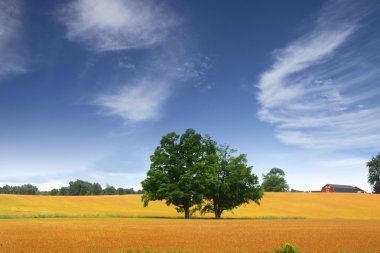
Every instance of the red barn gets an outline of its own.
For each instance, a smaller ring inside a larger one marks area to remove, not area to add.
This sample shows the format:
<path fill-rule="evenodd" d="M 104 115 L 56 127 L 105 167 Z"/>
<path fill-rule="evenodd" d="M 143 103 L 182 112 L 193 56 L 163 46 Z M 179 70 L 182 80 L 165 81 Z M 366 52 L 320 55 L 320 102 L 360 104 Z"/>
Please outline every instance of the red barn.
<path fill-rule="evenodd" d="M 363 192 L 363 190 L 359 189 L 359 188 L 347 185 L 328 184 L 327 184 L 326 185 L 322 187 L 321 192 L 329 192 L 346 193 L 354 193 Z"/>

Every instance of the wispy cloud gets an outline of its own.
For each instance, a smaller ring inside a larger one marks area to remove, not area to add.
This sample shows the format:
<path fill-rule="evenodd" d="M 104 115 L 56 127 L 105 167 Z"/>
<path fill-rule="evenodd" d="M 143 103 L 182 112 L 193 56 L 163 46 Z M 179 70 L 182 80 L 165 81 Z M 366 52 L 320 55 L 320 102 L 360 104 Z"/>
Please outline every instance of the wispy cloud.
<path fill-rule="evenodd" d="M 173 28 L 179 24 L 179 19 L 170 12 L 168 12 L 158 1 L 144 0 L 110 0 L 106 1 L 100 0 L 76 0 L 62 8 L 59 13 L 60 18 L 67 27 L 67 38 L 71 40 L 83 43 L 90 48 L 99 51 L 111 51 L 149 47 L 161 43 L 169 34 Z"/>
<path fill-rule="evenodd" d="M 141 121 L 156 118 L 159 114 L 161 106 L 170 94 L 170 90 L 171 82 L 163 80 L 158 81 L 153 79 L 148 78 L 139 80 L 134 83 L 124 86 L 118 91 L 107 94 L 100 95 L 95 103 L 106 108 L 106 114 L 121 116 L 123 118 L 130 121 Z"/>
<path fill-rule="evenodd" d="M 317 165 L 323 168 L 332 169 L 359 169 L 364 168 L 366 164 L 368 160 L 369 159 L 357 157 L 353 157 L 351 158 L 337 159 L 333 160 L 329 160 L 321 161 L 317 162 Z"/>
<path fill-rule="evenodd" d="M 96 0 L 75 0 L 59 10 L 59 18 L 67 27 L 67 39 L 76 41 L 95 51 L 104 53 L 126 51 L 133 49 L 140 49 L 140 53 L 144 50 L 145 62 L 150 62 L 140 68 L 128 59 L 127 63 L 119 61 L 118 68 L 131 70 L 128 80 L 120 81 L 119 88 L 115 90 L 101 94 L 95 100 L 95 104 L 102 107 L 106 115 L 114 115 L 122 117 L 127 122 L 143 121 L 158 118 L 165 102 L 175 90 L 183 84 L 192 80 L 197 83 L 205 82 L 202 77 L 209 67 L 210 59 L 190 52 L 185 45 L 188 41 L 180 37 L 181 18 L 161 2 L 150 0 L 112 0 L 108 1 Z"/>
<path fill-rule="evenodd" d="M 103 107 L 106 115 L 114 115 L 122 117 L 127 122 L 135 122 L 155 119 L 159 119 L 164 105 L 168 98 L 178 89 L 188 82 L 195 83 L 196 88 L 205 84 L 204 76 L 206 72 L 210 67 L 210 58 L 198 55 L 190 57 L 186 57 L 186 53 L 177 51 L 169 57 L 167 53 L 163 53 L 153 62 L 149 65 L 148 69 L 139 74 L 134 80 L 125 83 L 115 91 L 102 94 L 95 100 L 95 104 Z"/>
<path fill-rule="evenodd" d="M 26 71 L 25 70 L 23 60 L 23 59 L 19 52 L 19 48 L 17 48 L 17 44 L 18 44 L 21 26 L 20 15 L 21 17 L 21 2 L 16 0 L 17 1 L 8 0 L 4 0 L 0 2 L 0 78 L 7 75 Z"/>
<path fill-rule="evenodd" d="M 380 147 L 380 105 L 379 101 L 380 91 L 379 86 L 380 70 L 377 66 L 380 62 L 379 55 L 373 54 L 380 46 L 380 42 L 375 40 L 377 35 L 365 31 L 365 19 L 379 8 L 379 4 L 371 1 L 365 3 L 354 1 L 330 1 L 323 8 L 311 32 L 295 40 L 282 49 L 275 50 L 273 54 L 275 60 L 273 65 L 261 75 L 258 85 L 259 92 L 257 97 L 260 107 L 258 114 L 260 119 L 266 122 L 272 123 L 275 127 L 276 136 L 285 143 L 309 147 L 330 148 Z M 371 40 L 372 44 L 365 41 Z"/>

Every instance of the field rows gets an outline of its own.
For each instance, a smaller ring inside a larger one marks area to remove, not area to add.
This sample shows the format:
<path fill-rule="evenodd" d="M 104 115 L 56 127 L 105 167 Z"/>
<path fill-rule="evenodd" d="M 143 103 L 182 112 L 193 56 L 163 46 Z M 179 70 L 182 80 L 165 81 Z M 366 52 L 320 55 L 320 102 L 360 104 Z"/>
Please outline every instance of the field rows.
<path fill-rule="evenodd" d="M 339 194 L 317 193 L 266 193 L 260 206 L 252 204 L 238 208 L 233 213 L 229 212 L 224 213 L 222 217 L 231 217 L 235 218 L 273 216 L 282 217 L 294 217 L 296 216 L 315 219 L 341 219 L 380 220 L 380 195 L 368 194 Z M 107 196 L 76 196 L 72 197 L 50 196 L 0 195 L 0 216 L 18 216 L 51 215 L 59 214 L 70 215 L 83 215 L 90 216 L 99 215 L 108 216 L 112 215 L 117 216 L 137 216 L 182 217 L 182 214 L 178 214 L 173 207 L 168 207 L 162 202 L 151 202 L 147 208 L 143 208 L 140 199 L 141 195 Z"/>
<path fill-rule="evenodd" d="M 134 249 L 167 250 L 179 249 L 188 252 L 269 252 L 285 243 L 290 243 L 302 250 L 311 253 L 350 252 L 369 251 L 373 253 L 380 252 L 380 195 L 366 194 L 285 193 L 266 193 L 260 206 L 252 204 L 239 208 L 232 213 L 225 213 L 222 217 L 238 218 L 273 217 L 305 217 L 306 219 L 283 220 L 205 219 L 167 219 L 171 217 L 182 217 L 182 214 L 177 214 L 173 207 L 167 207 L 163 202 L 152 202 L 147 208 L 143 208 L 139 195 L 115 196 L 89 196 L 73 197 L 0 195 L 0 252 L 116 252 L 130 248 Z M 110 218 L 114 216 L 135 216 L 141 218 Z M 22 218 L 35 216 L 49 218 Z M 19 217 L 16 219 L 5 219 L 11 216 Z M 98 218 L 85 218 L 81 216 L 93 216 Z M 163 219 L 156 219 L 152 217 L 167 217 Z M 64 218 L 69 216 L 77 218 Z M 50 218 L 55 216 L 60 218 Z"/>
<path fill-rule="evenodd" d="M 337 252 L 345 249 L 351 252 L 355 250 L 371 250 L 371 252 L 380 252 L 379 230 L 380 221 L 328 220 L 222 220 L 135 219 L 62 219 L 26 219 L 0 220 L 0 252 L 116 252 L 123 249 L 132 248 L 161 250 L 182 249 L 188 252 L 240 252 L 244 251 L 253 252 L 270 251 L 284 243 L 288 242 L 303 250 L 310 252 Z"/>

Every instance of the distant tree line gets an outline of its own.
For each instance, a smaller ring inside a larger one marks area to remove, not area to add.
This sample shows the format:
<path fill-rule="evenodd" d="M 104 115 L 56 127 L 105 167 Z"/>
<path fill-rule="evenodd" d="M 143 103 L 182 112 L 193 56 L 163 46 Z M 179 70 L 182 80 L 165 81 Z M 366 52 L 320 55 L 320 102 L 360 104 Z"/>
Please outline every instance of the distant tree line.
<path fill-rule="evenodd" d="M 25 185 L 17 186 L 12 186 L 6 185 L 2 187 L 0 187 L 0 194 L 12 194 L 31 195 L 36 195 L 40 192 L 39 191 L 37 187 L 30 184 L 23 184 Z"/>
<path fill-rule="evenodd" d="M 58 189 L 53 189 L 50 191 L 40 191 L 37 187 L 30 184 L 26 184 L 19 186 L 12 186 L 6 185 L 0 188 L 0 194 L 9 194 L 32 195 L 41 195 L 64 196 L 73 196 L 96 195 L 114 195 L 137 194 L 141 194 L 144 192 L 141 190 L 135 190 L 132 188 L 121 188 L 123 187 L 116 188 L 112 186 L 108 185 L 103 189 L 99 183 L 91 183 L 86 181 L 80 180 L 70 181 L 68 187 L 62 187 Z"/>
<path fill-rule="evenodd" d="M 112 186 L 108 185 L 103 189 L 99 183 L 92 183 L 85 181 L 79 180 L 69 182 L 69 187 L 62 187 L 58 189 L 52 189 L 49 195 L 74 196 L 97 195 L 114 195 L 137 194 L 141 194 L 144 192 L 141 190 L 137 190 L 137 191 L 132 188 L 121 188 L 123 187 L 116 188 Z"/>

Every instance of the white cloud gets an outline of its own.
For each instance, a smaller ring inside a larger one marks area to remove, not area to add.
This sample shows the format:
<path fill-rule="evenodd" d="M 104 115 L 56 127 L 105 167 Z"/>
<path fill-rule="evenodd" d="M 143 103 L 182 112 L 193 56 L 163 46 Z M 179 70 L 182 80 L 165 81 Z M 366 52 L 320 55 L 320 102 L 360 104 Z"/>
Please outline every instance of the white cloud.
<path fill-rule="evenodd" d="M 209 58 L 198 55 L 194 57 L 189 56 L 189 52 L 185 44 L 189 42 L 182 39 L 178 32 L 181 21 L 170 9 L 161 2 L 150 0 L 76 0 L 64 6 L 59 12 L 59 18 L 67 27 L 67 39 L 79 42 L 97 52 L 109 52 L 134 49 L 144 49 L 149 53 L 143 54 L 146 64 L 142 67 L 131 62 L 128 57 L 118 63 L 118 67 L 129 70 L 130 78 L 135 81 L 120 81 L 118 90 L 97 96 L 94 103 L 104 109 L 106 115 L 111 115 L 121 117 L 127 122 L 135 122 L 158 118 L 164 104 L 176 88 L 191 80 L 198 83 L 204 83 L 203 76 L 210 66 Z"/>
<path fill-rule="evenodd" d="M 46 181 L 39 183 L 32 184 L 35 185 L 39 190 L 44 191 L 49 191 L 55 188 L 67 187 L 69 185 L 69 181 L 73 180 L 72 178 L 71 180 L 69 179 L 65 180 L 61 179 L 47 179 Z"/>
<path fill-rule="evenodd" d="M 117 64 L 119 68 L 130 70 L 130 79 L 136 80 L 134 82 L 126 81 L 121 81 L 116 91 L 102 94 L 95 100 L 95 104 L 104 108 L 106 114 L 120 116 L 128 122 L 135 122 L 158 118 L 165 102 L 176 88 L 191 80 L 198 83 L 204 83 L 203 76 L 209 67 L 209 58 L 200 56 L 191 57 L 185 44 L 189 42 L 183 39 L 178 33 L 181 19 L 166 6 L 162 2 L 150 0 L 76 0 L 66 5 L 59 11 L 59 18 L 67 27 L 67 39 L 79 42 L 97 52 L 108 52 L 135 49 L 144 49 L 149 53 L 143 54 L 144 62 L 149 62 L 142 67 L 130 62 L 128 56 Z"/>
<path fill-rule="evenodd" d="M 149 120 L 159 118 L 163 107 L 168 98 L 172 95 L 175 90 L 187 83 L 196 83 L 196 87 L 205 85 L 204 75 L 210 67 L 210 59 L 199 55 L 192 57 L 188 57 L 182 52 L 173 50 L 171 53 L 176 52 L 169 57 L 165 52 L 159 56 L 156 60 L 149 65 L 147 69 L 141 73 L 131 82 L 125 82 L 118 90 L 101 95 L 95 100 L 95 104 L 105 108 L 105 114 L 120 116 L 127 122 L 136 122 Z"/>
<path fill-rule="evenodd" d="M 198 54 L 198 55 L 194 56 L 187 59 L 177 67 L 176 72 L 177 77 L 183 81 L 194 80 L 197 82 L 196 86 L 200 86 L 200 85 L 204 84 L 204 76 L 211 67 L 212 63 L 211 64 L 211 60 L 208 56 L 204 56 Z"/>
<path fill-rule="evenodd" d="M 60 12 L 60 20 L 67 26 L 67 38 L 71 40 L 80 42 L 97 51 L 110 51 L 149 47 L 161 43 L 169 34 L 172 28 L 178 25 L 179 19 L 169 12 L 157 1 L 145 0 L 76 0 L 65 6 Z"/>
<path fill-rule="evenodd" d="M 22 57 L 19 53 L 19 48 L 17 48 L 17 44 L 18 44 L 21 26 L 20 18 L 21 12 L 21 3 L 18 1 L 8 0 L 4 0 L 0 2 L 0 77 L 16 73 L 24 72 L 25 70 Z"/>
<path fill-rule="evenodd" d="M 109 94 L 100 96 L 95 103 L 106 108 L 107 114 L 120 116 L 129 121 L 141 121 L 157 117 L 164 102 L 170 94 L 170 87 L 172 83 L 168 82 L 150 79 L 142 79 L 131 85 L 125 86 L 116 92 Z"/>
<path fill-rule="evenodd" d="M 360 169 L 366 166 L 368 159 L 364 158 L 354 157 L 349 157 L 351 158 L 347 158 L 331 160 L 319 161 L 316 165 L 323 167 L 321 168 L 336 169 Z"/>
<path fill-rule="evenodd" d="M 90 181 L 95 182 L 100 182 L 104 188 L 105 186 L 106 188 L 106 184 L 109 184 L 117 188 L 120 187 L 126 187 L 130 188 L 131 187 L 135 189 L 136 190 L 142 189 L 140 184 L 135 182 L 140 182 L 146 178 L 146 173 L 141 172 L 139 173 L 119 173 L 99 172 L 92 172 L 94 173 L 89 173 L 89 175 Z"/>
<path fill-rule="evenodd" d="M 358 41 L 357 35 L 362 27 L 362 20 L 378 8 L 379 4 L 370 7 L 354 1 L 332 1 L 325 5 L 320 14 L 313 30 L 309 33 L 295 40 L 283 49 L 274 51 L 275 61 L 271 68 L 262 74 L 258 83 L 259 93 L 257 98 L 261 107 L 258 113 L 260 119 L 275 125 L 276 137 L 285 143 L 308 147 L 329 148 L 380 147 L 380 104 L 375 98 L 380 95 L 379 84 L 380 77 L 379 60 L 374 52 L 379 49 L 380 43 L 375 41 L 370 45 L 363 45 L 363 41 Z M 359 33 L 367 39 L 374 39 L 369 35 Z"/>

